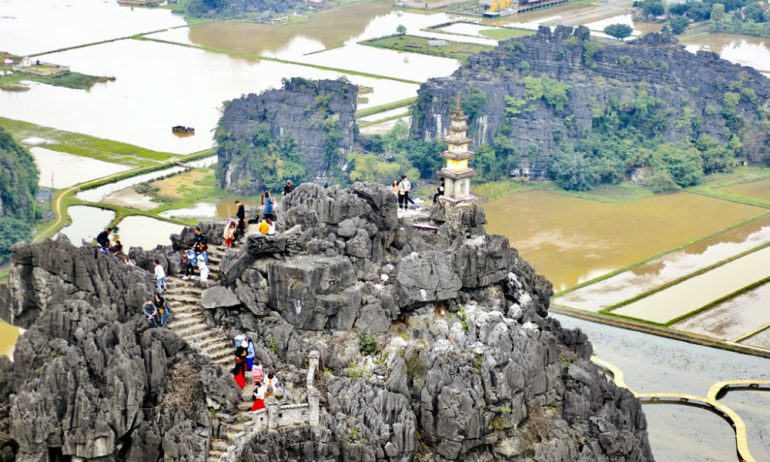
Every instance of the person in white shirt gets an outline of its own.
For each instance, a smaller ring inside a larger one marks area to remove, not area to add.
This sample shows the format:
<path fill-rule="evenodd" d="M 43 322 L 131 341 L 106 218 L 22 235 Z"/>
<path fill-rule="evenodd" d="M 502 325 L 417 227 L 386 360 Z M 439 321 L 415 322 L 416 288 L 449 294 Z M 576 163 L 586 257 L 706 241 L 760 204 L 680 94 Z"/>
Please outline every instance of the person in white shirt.
<path fill-rule="evenodd" d="M 154 261 L 154 272 L 156 281 L 157 293 L 162 294 L 166 287 L 166 283 L 165 279 L 166 277 L 166 273 L 163 267 L 156 258 Z"/>
<path fill-rule="evenodd" d="M 409 198 L 409 193 L 411 189 L 411 184 L 406 175 L 402 175 L 400 181 L 398 185 L 399 199 L 399 205 L 403 205 L 404 210 L 408 209 L 408 205 L 410 202 L 413 204 L 415 203 Z"/>

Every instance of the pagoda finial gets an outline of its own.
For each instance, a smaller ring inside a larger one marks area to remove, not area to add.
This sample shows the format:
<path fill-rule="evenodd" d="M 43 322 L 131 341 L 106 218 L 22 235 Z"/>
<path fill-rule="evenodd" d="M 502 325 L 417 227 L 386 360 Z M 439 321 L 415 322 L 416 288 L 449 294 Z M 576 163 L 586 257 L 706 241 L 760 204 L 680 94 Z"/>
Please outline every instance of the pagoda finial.
<path fill-rule="evenodd" d="M 461 98 L 461 94 L 458 90 L 456 97 L 456 101 L 455 110 L 456 113 L 461 113 L 462 111 Z"/>

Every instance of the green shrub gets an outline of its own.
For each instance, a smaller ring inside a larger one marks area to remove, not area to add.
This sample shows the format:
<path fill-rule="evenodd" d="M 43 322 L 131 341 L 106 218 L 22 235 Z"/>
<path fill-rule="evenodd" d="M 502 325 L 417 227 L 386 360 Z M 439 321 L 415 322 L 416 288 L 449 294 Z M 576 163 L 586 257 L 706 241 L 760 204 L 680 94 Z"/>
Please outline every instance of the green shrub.
<path fill-rule="evenodd" d="M 377 350 L 377 340 L 375 336 L 367 334 L 361 334 L 359 337 L 359 350 L 362 355 L 366 356 L 370 356 L 376 354 Z"/>

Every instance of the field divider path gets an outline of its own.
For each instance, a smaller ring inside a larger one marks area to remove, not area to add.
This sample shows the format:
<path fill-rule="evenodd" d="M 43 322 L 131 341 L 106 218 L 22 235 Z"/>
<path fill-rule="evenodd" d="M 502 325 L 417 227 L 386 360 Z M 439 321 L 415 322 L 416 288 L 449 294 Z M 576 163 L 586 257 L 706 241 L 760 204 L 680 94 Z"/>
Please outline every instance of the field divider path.
<path fill-rule="evenodd" d="M 770 380 L 734 380 L 717 382 L 710 387 L 706 397 L 696 395 L 676 393 L 636 393 L 627 386 L 621 369 L 614 365 L 595 356 L 591 356 L 591 361 L 606 373 L 615 383 L 619 388 L 624 388 L 630 392 L 643 404 L 668 404 L 681 405 L 705 409 L 718 415 L 730 424 L 734 431 L 736 444 L 736 454 L 739 462 L 758 462 L 751 453 L 748 442 L 748 433 L 746 424 L 739 414 L 729 407 L 717 401 L 730 390 L 761 390 L 770 391 Z"/>

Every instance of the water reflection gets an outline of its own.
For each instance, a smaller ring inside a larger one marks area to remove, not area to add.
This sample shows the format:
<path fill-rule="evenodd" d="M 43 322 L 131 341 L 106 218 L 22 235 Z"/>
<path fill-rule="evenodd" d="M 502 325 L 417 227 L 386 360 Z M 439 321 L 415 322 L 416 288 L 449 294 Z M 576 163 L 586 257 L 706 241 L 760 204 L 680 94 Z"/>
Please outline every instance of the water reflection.
<path fill-rule="evenodd" d="M 593 311 L 597 311 L 631 298 L 639 294 L 687 275 L 770 241 L 770 217 L 765 217 L 687 247 L 635 268 L 568 294 L 558 299 L 558 303 L 572 307 Z"/>
<path fill-rule="evenodd" d="M 164 9 L 130 8 L 119 6 L 116 1 L 92 0 L 71 0 L 64 2 L 57 0 L 1 0 L 0 5 L 0 50 L 11 52 L 20 55 L 25 55 L 132 35 L 185 24 L 184 19 Z"/>
<path fill-rule="evenodd" d="M 126 248 L 135 247 L 140 247 L 144 249 L 153 249 L 159 245 L 170 245 L 170 235 L 180 233 L 184 226 L 159 220 L 153 218 L 142 216 L 129 216 L 121 221 L 118 226 L 121 241 Z"/>
<path fill-rule="evenodd" d="M 654 196 L 623 204 L 610 204 L 580 199 L 561 194 L 537 190 L 531 190 L 514 194 L 485 204 L 489 232 L 505 235 L 535 269 L 552 281 L 556 291 L 571 287 L 601 271 L 608 272 L 637 262 L 710 234 L 760 213 L 762 209 L 685 193 Z"/>
<path fill-rule="evenodd" d="M 213 144 L 212 132 L 220 116 L 220 109 L 224 101 L 249 93 L 280 87 L 282 78 L 294 76 L 317 79 L 321 78 L 336 79 L 341 73 L 302 66 L 265 61 L 253 61 L 191 48 L 148 41 L 126 40 L 74 50 L 42 58 L 61 62 L 88 74 L 116 76 L 117 80 L 94 88 L 89 92 L 33 83 L 30 91 L 22 93 L 0 92 L 0 115 L 56 128 L 129 143 L 165 152 L 188 153 L 210 148 Z M 373 88 L 364 107 L 379 105 L 414 96 L 418 86 L 384 79 L 348 76 L 356 84 Z M 171 127 L 180 124 L 195 127 L 196 135 L 189 137 L 176 137 L 171 132 Z"/>
<path fill-rule="evenodd" d="M 762 38 L 739 35 L 723 34 L 709 34 L 690 39 L 684 39 L 683 43 L 687 44 L 686 48 L 691 51 L 704 50 L 712 51 L 720 55 L 724 59 L 739 64 L 752 67 L 762 72 L 770 72 L 770 40 Z"/>
<path fill-rule="evenodd" d="M 108 226 L 111 221 L 115 218 L 115 212 L 90 206 L 71 206 L 66 210 L 72 220 L 71 224 L 61 230 L 60 233 L 66 236 L 74 246 L 81 246 L 83 241 L 90 242 L 94 240 L 98 233 Z"/>
<path fill-rule="evenodd" d="M 98 178 L 108 176 L 131 168 L 126 166 L 81 156 L 77 156 L 40 147 L 31 147 L 30 151 L 34 158 L 39 171 L 39 185 L 46 187 L 52 187 L 56 189 L 64 188 Z"/>

